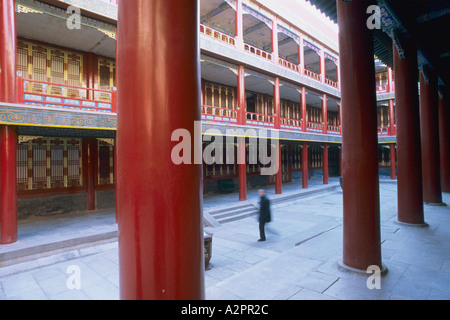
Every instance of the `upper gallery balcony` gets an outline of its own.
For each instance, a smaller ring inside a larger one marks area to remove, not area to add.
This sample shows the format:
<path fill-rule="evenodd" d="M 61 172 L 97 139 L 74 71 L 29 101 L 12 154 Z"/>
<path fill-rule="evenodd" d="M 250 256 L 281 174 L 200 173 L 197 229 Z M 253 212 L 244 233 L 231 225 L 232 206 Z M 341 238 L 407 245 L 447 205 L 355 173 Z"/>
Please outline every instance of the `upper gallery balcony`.
<path fill-rule="evenodd" d="M 273 13 L 257 8 L 252 2 L 227 0 L 201 0 L 201 7 L 200 33 L 210 38 L 228 46 L 238 51 L 248 53 L 280 67 L 288 69 L 294 72 L 339 90 L 339 80 L 338 55 L 335 51 L 324 46 L 316 39 L 294 27 L 287 21 L 280 18 Z"/>

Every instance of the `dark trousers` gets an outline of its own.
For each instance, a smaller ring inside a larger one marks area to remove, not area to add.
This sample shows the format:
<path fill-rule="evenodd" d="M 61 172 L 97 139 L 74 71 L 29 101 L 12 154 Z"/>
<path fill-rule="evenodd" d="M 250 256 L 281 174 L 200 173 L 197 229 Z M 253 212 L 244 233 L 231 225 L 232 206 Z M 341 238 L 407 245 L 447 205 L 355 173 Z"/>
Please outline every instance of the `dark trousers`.
<path fill-rule="evenodd" d="M 267 222 L 259 222 L 260 240 L 264 240 L 266 239 L 265 232 L 265 223 Z"/>

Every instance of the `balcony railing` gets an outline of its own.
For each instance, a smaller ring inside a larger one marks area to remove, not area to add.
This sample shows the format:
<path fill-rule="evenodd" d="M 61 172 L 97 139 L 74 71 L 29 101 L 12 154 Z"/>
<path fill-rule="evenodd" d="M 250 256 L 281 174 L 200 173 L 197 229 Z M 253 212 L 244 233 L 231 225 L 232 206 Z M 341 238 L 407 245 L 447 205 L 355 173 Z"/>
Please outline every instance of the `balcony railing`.
<path fill-rule="evenodd" d="M 299 66 L 285 59 L 281 58 L 279 58 L 279 65 L 283 66 L 297 72 L 299 72 Z"/>
<path fill-rule="evenodd" d="M 272 60 L 272 54 L 263 50 L 245 43 L 244 46 L 244 50 L 262 58 L 269 60 Z"/>
<path fill-rule="evenodd" d="M 229 44 L 235 46 L 236 42 L 234 37 L 228 35 L 209 27 L 202 24 L 200 24 L 200 32 L 204 34 L 214 38 L 218 40 Z"/>
<path fill-rule="evenodd" d="M 68 109 L 86 111 L 109 112 L 115 112 L 116 108 L 116 91 L 110 90 L 104 90 L 59 84 L 41 81 L 37 81 L 28 79 L 23 80 L 24 95 L 23 104 L 46 107 Z"/>
<path fill-rule="evenodd" d="M 318 81 L 321 81 L 321 75 L 320 75 L 309 70 L 305 68 L 304 71 L 304 75 L 305 75 L 314 79 Z"/>
<path fill-rule="evenodd" d="M 233 123 L 237 123 L 237 110 L 222 108 L 212 106 L 202 105 L 202 120 L 208 121 L 221 122 Z"/>
<path fill-rule="evenodd" d="M 265 127 L 274 127 L 275 121 L 275 116 L 271 115 L 266 115 L 255 113 L 250 112 L 246 112 L 247 117 L 247 121 L 246 121 L 248 125 L 255 125 Z"/>

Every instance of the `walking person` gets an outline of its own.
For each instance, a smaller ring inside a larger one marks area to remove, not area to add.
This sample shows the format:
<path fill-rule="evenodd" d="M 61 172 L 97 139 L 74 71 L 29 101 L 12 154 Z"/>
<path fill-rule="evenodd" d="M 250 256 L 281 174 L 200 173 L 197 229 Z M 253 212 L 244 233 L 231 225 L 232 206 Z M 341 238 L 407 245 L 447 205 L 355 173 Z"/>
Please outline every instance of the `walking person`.
<path fill-rule="evenodd" d="M 259 223 L 260 239 L 257 241 L 264 241 L 266 240 L 265 231 L 265 225 L 266 223 L 271 221 L 270 202 L 270 201 L 266 196 L 265 190 L 261 189 L 258 191 L 260 198 L 260 206 L 259 219 Z"/>

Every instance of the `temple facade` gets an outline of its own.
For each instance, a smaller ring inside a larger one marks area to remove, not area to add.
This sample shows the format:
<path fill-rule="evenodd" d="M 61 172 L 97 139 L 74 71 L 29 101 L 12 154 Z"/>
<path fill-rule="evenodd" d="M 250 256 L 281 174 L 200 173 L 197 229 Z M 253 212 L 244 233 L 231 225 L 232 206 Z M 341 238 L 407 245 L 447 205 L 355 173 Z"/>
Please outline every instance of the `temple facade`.
<path fill-rule="evenodd" d="M 1 68 L 0 86 L 1 168 L 9 173 L 2 174 L 1 212 L 2 244 L 17 241 L 17 220 L 32 216 L 54 215 L 77 211 L 111 208 L 115 207 L 117 107 L 117 81 L 127 81 L 116 77 L 116 53 L 118 6 L 115 0 L 73 1 L 1 0 L 1 28 L 6 31 L 0 40 Z M 302 188 L 308 188 L 308 179 L 321 178 L 326 185 L 330 176 L 342 176 L 342 140 L 340 74 L 346 71 L 340 69 L 337 31 L 331 21 L 321 22 L 310 5 L 283 1 L 276 7 L 269 1 L 224 0 L 201 0 L 199 28 L 201 87 L 200 104 L 204 152 L 214 140 L 211 134 L 228 138 L 233 143 L 234 159 L 229 159 L 223 145 L 223 161 L 203 162 L 202 171 L 203 193 L 239 192 L 236 201 L 245 200 L 247 187 L 262 187 L 275 184 L 276 193 L 282 193 L 282 184 L 299 181 Z M 377 118 L 379 139 L 378 158 L 380 173 L 396 178 L 396 130 L 394 104 L 394 77 L 392 69 L 377 60 L 376 65 Z M 250 141 L 258 130 L 277 133 L 277 172 L 272 175 L 261 175 L 261 169 L 267 165 L 252 159 Z"/>

